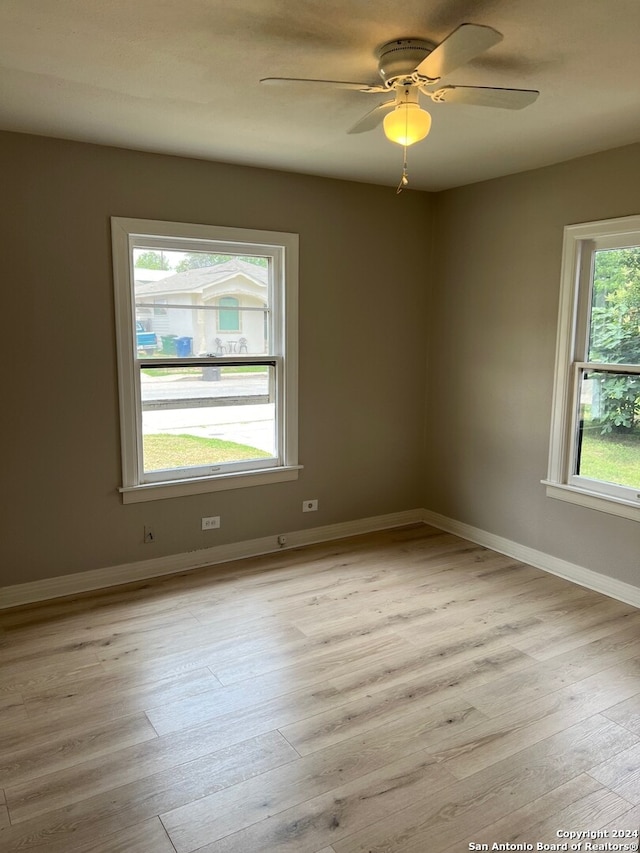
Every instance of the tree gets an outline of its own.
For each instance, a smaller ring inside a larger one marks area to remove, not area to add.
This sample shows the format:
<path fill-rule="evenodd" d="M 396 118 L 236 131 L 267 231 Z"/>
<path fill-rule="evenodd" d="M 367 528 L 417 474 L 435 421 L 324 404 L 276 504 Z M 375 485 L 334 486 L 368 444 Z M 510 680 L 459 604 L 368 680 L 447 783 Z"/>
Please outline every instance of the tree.
<path fill-rule="evenodd" d="M 213 266 L 229 261 L 235 256 L 242 261 L 263 267 L 267 267 L 267 259 L 262 257 L 252 256 L 236 256 L 220 254 L 213 254 L 200 252 L 186 253 L 186 255 L 176 266 L 176 272 L 180 273 L 192 269 Z"/>
<path fill-rule="evenodd" d="M 135 267 L 139 268 L 159 270 L 170 270 L 171 268 L 168 259 L 167 260 L 162 252 L 149 251 L 138 254 L 135 261 Z"/>
<path fill-rule="evenodd" d="M 640 364 L 640 246 L 627 249 L 598 250 L 595 259 L 589 349 L 589 361 L 611 364 Z M 599 411 L 598 419 L 603 433 L 620 432 L 632 430 L 637 426 L 640 419 L 640 377 L 632 374 L 600 374 L 591 375 L 598 380 Z"/>

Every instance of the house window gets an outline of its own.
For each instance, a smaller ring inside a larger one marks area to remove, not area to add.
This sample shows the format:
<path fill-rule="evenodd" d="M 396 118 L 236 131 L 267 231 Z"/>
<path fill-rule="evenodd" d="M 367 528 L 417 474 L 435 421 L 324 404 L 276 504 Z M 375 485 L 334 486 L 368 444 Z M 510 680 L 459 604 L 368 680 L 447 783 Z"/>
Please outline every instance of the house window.
<path fill-rule="evenodd" d="M 238 332 L 240 329 L 240 313 L 238 309 L 239 305 L 239 300 L 234 297 L 222 297 L 219 301 L 218 324 L 219 331 L 230 332 Z"/>
<path fill-rule="evenodd" d="M 120 399 L 123 484 L 120 490 L 125 503 L 137 502 L 297 479 L 297 235 L 291 234 L 112 217 L 112 234 Z M 152 280 L 135 280 L 137 256 L 160 251 L 170 267 Z M 242 328 L 242 339 L 226 337 L 221 347 L 218 331 L 237 332 Z M 235 286 L 244 297 L 217 296 L 216 290 L 233 291 Z M 160 303 L 165 311 L 160 318 L 151 310 Z"/>
<path fill-rule="evenodd" d="M 547 483 L 547 495 L 640 521 L 640 215 L 620 219 L 569 226 L 565 229 L 549 470 Z"/>

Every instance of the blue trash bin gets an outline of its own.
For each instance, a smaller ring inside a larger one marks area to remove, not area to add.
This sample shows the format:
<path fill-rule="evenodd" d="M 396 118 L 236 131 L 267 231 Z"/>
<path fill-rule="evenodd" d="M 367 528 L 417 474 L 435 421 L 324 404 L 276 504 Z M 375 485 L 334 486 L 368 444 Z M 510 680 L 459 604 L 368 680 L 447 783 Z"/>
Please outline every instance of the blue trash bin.
<path fill-rule="evenodd" d="M 176 349 L 176 353 L 178 357 L 188 357 L 192 355 L 192 348 L 193 338 L 189 337 L 180 337 L 175 340 Z"/>

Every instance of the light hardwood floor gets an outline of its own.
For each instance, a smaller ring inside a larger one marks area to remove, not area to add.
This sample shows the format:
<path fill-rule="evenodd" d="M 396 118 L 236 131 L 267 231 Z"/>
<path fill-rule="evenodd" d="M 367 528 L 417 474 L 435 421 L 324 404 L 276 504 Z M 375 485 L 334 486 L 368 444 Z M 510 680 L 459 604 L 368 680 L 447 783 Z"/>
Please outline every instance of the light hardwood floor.
<path fill-rule="evenodd" d="M 0 850 L 60 853 L 453 853 L 500 844 L 562 844 L 556 832 L 600 832 L 599 843 L 631 844 L 638 839 L 614 837 L 613 831 L 637 831 L 640 824 L 640 611 L 433 528 L 421 524 L 7 611 L 0 614 Z"/>

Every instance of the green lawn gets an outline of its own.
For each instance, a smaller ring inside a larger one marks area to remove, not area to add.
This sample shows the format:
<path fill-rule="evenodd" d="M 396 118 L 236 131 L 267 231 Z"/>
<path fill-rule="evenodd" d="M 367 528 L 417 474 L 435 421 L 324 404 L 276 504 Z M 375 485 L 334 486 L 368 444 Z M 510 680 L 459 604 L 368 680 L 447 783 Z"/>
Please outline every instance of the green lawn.
<path fill-rule="evenodd" d="M 629 435 L 601 435 L 597 429 L 587 430 L 583 434 L 580 474 L 589 478 L 640 488 L 640 435 L 633 433 Z"/>
<path fill-rule="evenodd" d="M 237 366 L 221 367 L 221 374 L 251 373 L 267 373 L 268 368 L 262 365 L 246 365 L 244 366 Z"/>
<path fill-rule="evenodd" d="M 175 467 L 205 465 L 213 465 L 225 462 L 235 462 L 249 459 L 268 458 L 270 454 L 262 450 L 233 442 L 216 439 L 211 439 L 190 435 L 150 434 L 143 436 L 144 468 L 149 471 Z"/>
<path fill-rule="evenodd" d="M 197 366 L 191 367 L 184 366 L 178 369 L 164 368 L 142 368 L 141 372 L 148 376 L 158 377 L 171 375 L 178 379 L 182 376 L 189 375 L 194 377 L 201 378 L 202 374 L 202 368 Z M 229 366 L 220 368 L 221 374 L 225 375 L 229 375 L 245 373 L 267 373 L 267 368 L 262 365 L 247 365 L 243 366 Z M 214 364 L 209 366 L 215 366 Z"/>
<path fill-rule="evenodd" d="M 184 366 L 176 370 L 167 368 L 141 368 L 141 373 L 148 376 L 156 377 L 174 375 L 177 379 L 184 375 L 188 375 L 200 377 L 202 374 L 202 369 L 199 367 L 188 367 Z"/>

